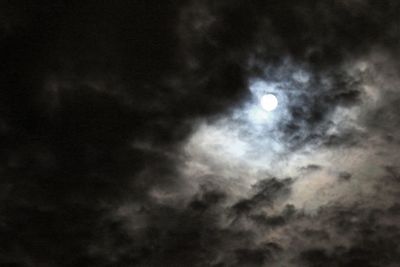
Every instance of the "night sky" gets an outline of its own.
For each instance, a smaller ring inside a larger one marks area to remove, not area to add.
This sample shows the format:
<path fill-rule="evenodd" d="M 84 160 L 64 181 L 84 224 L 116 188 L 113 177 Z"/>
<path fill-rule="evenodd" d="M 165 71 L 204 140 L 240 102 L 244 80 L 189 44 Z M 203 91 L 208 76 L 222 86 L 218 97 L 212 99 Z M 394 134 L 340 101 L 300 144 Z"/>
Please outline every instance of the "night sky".
<path fill-rule="evenodd" d="M 400 267 L 400 1 L 390 0 L 86 0 L 77 1 L 56 0 L 0 0 L 0 267 L 375 267 Z M 267 94 L 273 94 L 279 102 L 275 110 L 264 110 L 261 99 Z"/>

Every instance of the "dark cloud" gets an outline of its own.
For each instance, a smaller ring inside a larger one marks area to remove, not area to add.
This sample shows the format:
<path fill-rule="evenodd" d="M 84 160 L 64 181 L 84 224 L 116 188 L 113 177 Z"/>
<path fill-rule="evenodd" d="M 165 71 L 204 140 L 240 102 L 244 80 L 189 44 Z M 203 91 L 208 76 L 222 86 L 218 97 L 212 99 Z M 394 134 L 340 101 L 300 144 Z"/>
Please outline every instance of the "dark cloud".
<path fill-rule="evenodd" d="M 225 197 L 223 192 L 217 190 L 215 186 L 202 186 L 201 193 L 195 195 L 188 205 L 181 208 L 172 206 L 152 204 L 137 208 L 133 208 L 123 217 L 119 219 L 115 216 L 111 216 L 102 221 L 98 229 L 97 242 L 91 244 L 91 250 L 93 254 L 99 257 L 105 266 L 113 266 L 117 265 L 128 266 L 132 264 L 136 266 L 158 266 L 164 264 L 168 266 L 184 266 L 188 264 L 195 266 L 259 266 L 266 263 L 275 261 L 283 250 L 280 245 L 273 242 L 256 242 L 257 229 L 244 229 L 238 226 L 225 227 L 227 218 L 233 214 L 228 211 L 232 208 L 235 212 L 238 203 L 229 208 L 224 201 Z M 265 201 L 259 196 L 265 194 L 266 187 L 256 187 L 252 200 L 260 206 Z M 286 218 L 293 215 L 294 207 L 286 207 L 282 212 L 282 216 Z M 277 181 L 271 178 L 268 190 L 275 191 Z M 273 227 L 279 219 L 269 218 L 268 224 Z M 241 216 L 240 214 L 234 214 L 234 219 Z M 253 212 L 258 212 L 256 207 Z"/>
<path fill-rule="evenodd" d="M 323 169 L 323 167 L 319 165 L 315 164 L 310 164 L 306 166 L 299 168 L 303 171 L 308 172 L 313 172 L 318 171 L 322 169 Z"/>
<path fill-rule="evenodd" d="M 293 179 L 287 178 L 283 180 L 279 180 L 275 178 L 261 180 L 254 186 L 257 191 L 251 198 L 242 200 L 237 203 L 232 207 L 236 214 L 246 214 L 250 212 L 260 206 L 273 206 L 274 202 L 280 199 L 288 196 L 290 192 L 290 186 Z"/>
<path fill-rule="evenodd" d="M 338 175 L 338 177 L 340 180 L 347 181 L 351 179 L 352 175 L 351 173 L 345 172 L 340 172 Z"/>
<path fill-rule="evenodd" d="M 308 83 L 299 85 L 290 83 L 282 90 L 288 90 L 288 95 L 291 96 L 288 111 L 286 118 L 281 121 L 279 126 L 283 134 L 283 139 L 288 141 L 290 146 L 294 148 L 298 148 L 310 143 L 321 144 L 328 146 L 334 145 L 335 139 L 338 138 L 348 140 L 352 139 L 347 136 L 342 137 L 335 135 L 327 135 L 327 130 L 336 124 L 331 117 L 338 107 L 349 107 L 354 106 L 359 103 L 360 91 L 358 77 L 351 77 L 344 73 L 329 72 L 325 73 L 321 71 L 319 77 L 312 77 Z M 331 79 L 327 84 L 326 78 Z M 339 141 L 338 143 L 344 144 L 344 142 Z"/>
<path fill-rule="evenodd" d="M 328 147 L 350 146 L 361 140 L 357 131 L 327 134 L 335 109 L 356 106 L 362 97 L 361 76 L 346 74 L 342 66 L 347 60 L 362 56 L 375 46 L 396 56 L 400 5 L 395 1 L 258 1 L 112 1 L 85 1 L 77 3 L 54 0 L 35 3 L 28 1 L 3 1 L 0 5 L 0 200 L 0 266 L 261 266 L 280 261 L 278 256 L 288 251 L 287 245 L 266 239 L 265 232 L 274 229 L 286 229 L 307 217 L 292 204 L 283 203 L 290 197 L 295 179 L 272 178 L 259 181 L 246 198 L 235 199 L 230 191 L 215 185 L 197 186 L 179 172 L 182 145 L 192 132 L 197 119 L 218 116 L 252 97 L 247 89 L 249 79 L 260 77 L 274 81 L 287 77 L 287 73 L 278 69 L 287 58 L 312 74 L 307 84 L 291 79 L 288 86 L 281 89 L 289 95 L 288 117 L 279 124 L 278 130 L 288 147 L 297 148 L 311 143 Z M 386 266 L 399 263 L 398 228 L 379 221 L 379 215 L 361 212 L 370 225 L 354 223 L 351 218 L 359 213 L 346 210 L 342 213 L 332 211 L 336 231 L 355 236 L 350 247 L 329 249 L 304 247 L 297 259 L 308 266 Z M 321 230 L 310 229 L 298 235 L 327 241 L 331 229 Z M 384 119 L 398 103 L 393 99 L 390 111 L 384 108 L 366 124 L 377 129 L 375 122 Z M 166 195 L 171 192 L 177 198 L 170 202 L 157 199 L 155 189 Z M 398 206 L 394 205 L 387 211 L 381 208 L 386 219 L 398 214 Z M 387 173 L 397 179 L 397 168 L 387 167 Z M 397 116 L 391 116 L 388 124 L 397 125 Z M 318 165 L 308 165 L 307 170 L 319 170 Z M 277 69 L 261 76 L 262 69 Z M 347 180 L 351 177 L 343 173 L 338 176 Z M 126 203 L 129 211 L 120 211 Z"/>
<path fill-rule="evenodd" d="M 310 248 L 300 253 L 300 260 L 305 263 L 305 266 L 395 266 L 399 264 L 399 247 L 395 241 L 400 233 L 395 221 L 398 219 L 391 209 L 385 210 L 366 210 L 353 207 L 353 210 L 331 210 L 332 214 L 329 217 L 333 219 L 333 229 L 337 229 L 341 235 L 355 236 L 349 246 L 335 246 L 328 249 L 324 248 Z"/>

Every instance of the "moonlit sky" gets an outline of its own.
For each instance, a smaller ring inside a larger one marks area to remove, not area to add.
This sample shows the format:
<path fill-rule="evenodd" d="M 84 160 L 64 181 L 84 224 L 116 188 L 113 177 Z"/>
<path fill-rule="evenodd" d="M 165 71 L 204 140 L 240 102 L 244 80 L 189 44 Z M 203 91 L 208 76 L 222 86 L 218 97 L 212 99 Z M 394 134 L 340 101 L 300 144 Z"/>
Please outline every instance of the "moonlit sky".
<path fill-rule="evenodd" d="M 0 136 L 0 267 L 137 267 L 393 267 L 400 266 L 400 49 L 400 1 L 349 0 L 295 1 L 252 0 L 82 1 L 44 0 L 39 4 L 32 1 L 0 1 Z M 262 98 L 270 93 L 279 101 L 275 109 L 263 107 Z"/>

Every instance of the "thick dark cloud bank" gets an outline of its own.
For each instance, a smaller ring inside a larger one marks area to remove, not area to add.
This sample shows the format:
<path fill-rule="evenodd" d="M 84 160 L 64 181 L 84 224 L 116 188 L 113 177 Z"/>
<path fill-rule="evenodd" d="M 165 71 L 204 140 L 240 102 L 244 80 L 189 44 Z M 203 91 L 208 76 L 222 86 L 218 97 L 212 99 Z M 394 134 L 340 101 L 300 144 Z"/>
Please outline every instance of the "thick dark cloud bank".
<path fill-rule="evenodd" d="M 103 1 L 12 1 L 2 0 L 0 7 L 0 267 L 119 267 L 250 266 L 299 267 L 400 267 L 400 115 L 399 111 L 400 95 L 400 2 L 395 0 L 323 0 L 275 1 L 271 0 Z M 255 81 L 266 82 L 282 100 L 272 124 L 254 124 L 246 114 L 251 105 L 257 106 Z M 269 150 L 273 141 L 278 150 Z"/>

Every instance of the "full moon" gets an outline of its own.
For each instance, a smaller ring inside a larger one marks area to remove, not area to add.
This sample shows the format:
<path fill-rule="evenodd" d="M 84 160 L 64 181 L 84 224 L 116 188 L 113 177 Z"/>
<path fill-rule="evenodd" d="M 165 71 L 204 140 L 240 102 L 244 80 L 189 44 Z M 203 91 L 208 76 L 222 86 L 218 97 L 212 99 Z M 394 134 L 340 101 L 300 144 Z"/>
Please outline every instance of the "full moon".
<path fill-rule="evenodd" d="M 267 94 L 263 95 L 260 101 L 260 103 L 263 109 L 267 111 L 271 111 L 277 108 L 278 104 L 278 101 L 276 97 L 272 94 Z"/>

